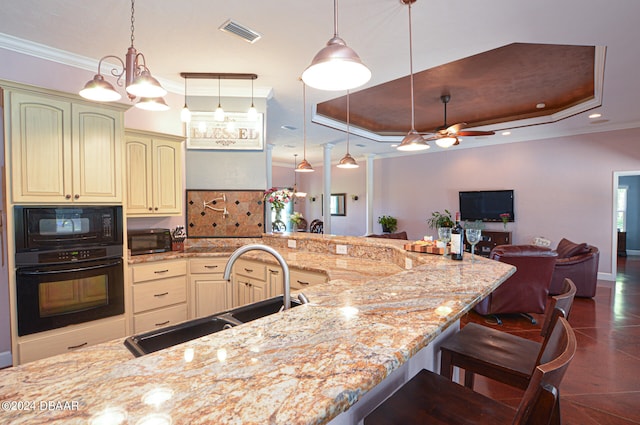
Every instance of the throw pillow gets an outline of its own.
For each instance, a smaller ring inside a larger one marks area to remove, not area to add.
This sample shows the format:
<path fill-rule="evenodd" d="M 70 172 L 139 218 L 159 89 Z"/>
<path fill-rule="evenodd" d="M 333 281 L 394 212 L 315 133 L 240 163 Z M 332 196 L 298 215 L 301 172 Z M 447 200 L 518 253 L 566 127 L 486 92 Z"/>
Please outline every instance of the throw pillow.
<path fill-rule="evenodd" d="M 573 256 L 588 253 L 589 249 L 586 243 L 577 244 L 567 239 L 563 238 L 558 244 L 556 251 L 559 258 L 568 258 Z"/>

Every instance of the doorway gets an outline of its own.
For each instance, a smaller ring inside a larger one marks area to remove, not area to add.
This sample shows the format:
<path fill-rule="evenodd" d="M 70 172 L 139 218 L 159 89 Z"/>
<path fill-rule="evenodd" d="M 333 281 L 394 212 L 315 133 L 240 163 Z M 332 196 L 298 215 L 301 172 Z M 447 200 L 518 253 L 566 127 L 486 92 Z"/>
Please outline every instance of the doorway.
<path fill-rule="evenodd" d="M 617 274 L 618 262 L 618 249 L 619 231 L 624 232 L 625 248 L 628 255 L 640 255 L 640 230 L 639 226 L 640 208 L 640 171 L 620 171 L 614 172 L 613 187 L 612 241 L 612 274 L 614 278 Z M 619 194 L 626 197 L 626 199 L 620 199 Z"/>

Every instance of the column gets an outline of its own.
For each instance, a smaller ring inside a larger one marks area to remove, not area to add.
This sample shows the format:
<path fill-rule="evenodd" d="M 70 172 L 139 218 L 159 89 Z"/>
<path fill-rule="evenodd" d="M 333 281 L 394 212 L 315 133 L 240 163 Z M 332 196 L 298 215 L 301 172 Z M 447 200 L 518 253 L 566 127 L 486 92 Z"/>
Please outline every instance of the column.
<path fill-rule="evenodd" d="M 273 187 L 272 180 L 273 179 L 272 172 L 272 152 L 275 145 L 273 144 L 266 144 L 266 153 L 265 157 L 266 163 L 266 181 L 267 185 L 266 189 Z M 268 233 L 272 232 L 271 211 L 270 204 L 265 202 L 265 206 L 264 211 L 265 215 L 264 219 L 265 227 L 264 232 Z"/>
<path fill-rule="evenodd" d="M 327 143 L 323 145 L 324 148 L 323 165 L 323 226 L 324 234 L 331 234 L 331 216 L 330 212 L 331 182 L 331 151 L 335 144 Z"/>
<path fill-rule="evenodd" d="M 374 154 L 367 154 L 366 157 L 366 226 L 366 235 L 374 234 L 373 228 L 374 224 L 373 209 L 374 187 L 374 163 L 373 161 L 376 155 Z"/>

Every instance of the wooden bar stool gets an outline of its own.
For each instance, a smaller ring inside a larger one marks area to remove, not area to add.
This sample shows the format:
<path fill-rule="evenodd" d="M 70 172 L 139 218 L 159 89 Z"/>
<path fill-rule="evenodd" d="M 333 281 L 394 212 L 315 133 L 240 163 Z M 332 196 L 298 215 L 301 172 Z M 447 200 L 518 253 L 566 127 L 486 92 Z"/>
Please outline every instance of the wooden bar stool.
<path fill-rule="evenodd" d="M 559 317 L 548 339 L 543 357 L 550 360 L 536 367 L 517 410 L 494 400 L 427 370 L 422 370 L 365 418 L 364 425 L 397 425 L 420 424 L 452 425 L 463 424 L 475 425 L 488 424 L 517 424 L 536 425 L 549 423 L 555 412 L 559 386 L 566 370 L 576 351 L 576 336 L 565 318 Z"/>
<path fill-rule="evenodd" d="M 564 283 L 563 293 L 552 297 L 541 333 L 545 338 L 542 343 L 537 342 L 478 324 L 470 323 L 463 327 L 460 331 L 443 342 L 441 346 L 441 365 L 440 374 L 447 378 L 451 379 L 454 365 L 465 370 L 465 387 L 473 388 L 475 374 L 479 374 L 517 388 L 525 389 L 535 368 L 540 362 L 550 327 L 554 325 L 554 315 L 560 311 L 568 319 L 576 291 L 576 285 L 567 278 Z"/>

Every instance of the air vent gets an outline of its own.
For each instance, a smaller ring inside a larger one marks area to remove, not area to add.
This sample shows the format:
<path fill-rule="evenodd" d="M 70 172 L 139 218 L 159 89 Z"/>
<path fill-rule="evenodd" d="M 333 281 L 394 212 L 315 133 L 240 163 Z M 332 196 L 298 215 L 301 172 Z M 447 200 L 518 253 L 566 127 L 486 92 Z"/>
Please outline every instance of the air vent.
<path fill-rule="evenodd" d="M 229 19 L 225 22 L 219 27 L 220 30 L 226 32 L 236 35 L 241 38 L 248 42 L 253 44 L 261 38 L 260 34 Z"/>

